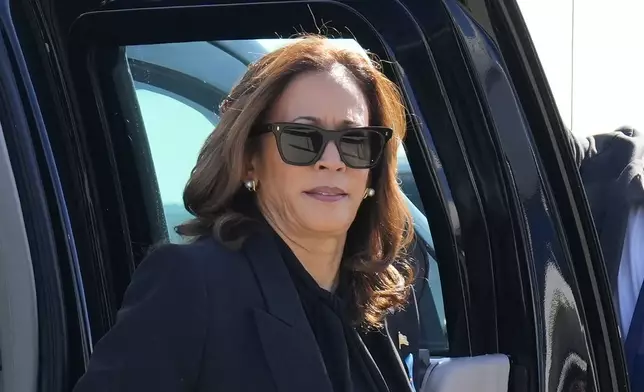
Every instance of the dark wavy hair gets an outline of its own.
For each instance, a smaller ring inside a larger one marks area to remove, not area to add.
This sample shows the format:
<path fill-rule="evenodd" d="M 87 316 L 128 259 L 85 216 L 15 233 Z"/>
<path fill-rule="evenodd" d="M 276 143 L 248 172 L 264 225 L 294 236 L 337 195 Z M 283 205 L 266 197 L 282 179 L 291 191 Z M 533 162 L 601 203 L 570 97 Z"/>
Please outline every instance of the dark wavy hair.
<path fill-rule="evenodd" d="M 262 121 L 271 105 L 295 76 L 305 72 L 324 72 L 339 64 L 344 66 L 352 75 L 368 101 L 371 124 L 390 127 L 395 132 L 379 164 L 371 170 L 371 185 L 375 190 L 374 197 L 364 200 L 348 232 L 341 266 L 352 274 L 349 303 L 353 306 L 353 322 L 364 327 L 380 328 L 386 314 L 405 305 L 409 296 L 413 279 L 413 269 L 405 257 L 413 238 L 412 220 L 397 181 L 397 149 L 403 138 L 406 127 L 405 109 L 398 88 L 381 71 L 380 64 L 359 51 L 340 48 L 323 36 L 308 35 L 282 48 L 268 54 L 249 66 L 246 73 L 220 106 L 221 117 L 218 125 L 205 141 L 184 192 L 184 205 L 195 217 L 175 228 L 178 234 L 195 239 L 206 236 L 213 236 L 225 245 L 234 248 L 241 246 L 248 233 L 251 209 L 256 209 L 254 195 L 242 187 L 247 159 L 256 151 L 257 145 L 249 135 L 254 126 Z"/>

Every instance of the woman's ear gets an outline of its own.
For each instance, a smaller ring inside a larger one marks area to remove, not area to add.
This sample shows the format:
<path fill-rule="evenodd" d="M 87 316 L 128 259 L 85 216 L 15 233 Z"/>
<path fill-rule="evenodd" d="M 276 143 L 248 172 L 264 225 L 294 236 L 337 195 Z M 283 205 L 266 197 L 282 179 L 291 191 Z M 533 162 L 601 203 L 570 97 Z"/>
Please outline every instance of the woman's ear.
<path fill-rule="evenodd" d="M 246 161 L 244 169 L 244 177 L 243 175 L 244 181 L 246 181 L 255 179 L 255 172 L 252 160 Z"/>
<path fill-rule="evenodd" d="M 247 159 L 245 161 L 244 173 L 244 177 L 243 181 L 244 185 L 249 191 L 256 192 L 259 183 L 258 174 L 255 169 L 257 166 L 257 160 L 256 155 L 245 158 Z"/>
<path fill-rule="evenodd" d="M 245 157 L 244 172 L 244 181 L 253 180 L 257 180 L 257 173 L 255 169 L 258 164 L 258 157 L 256 153 L 252 153 L 248 152 Z"/>

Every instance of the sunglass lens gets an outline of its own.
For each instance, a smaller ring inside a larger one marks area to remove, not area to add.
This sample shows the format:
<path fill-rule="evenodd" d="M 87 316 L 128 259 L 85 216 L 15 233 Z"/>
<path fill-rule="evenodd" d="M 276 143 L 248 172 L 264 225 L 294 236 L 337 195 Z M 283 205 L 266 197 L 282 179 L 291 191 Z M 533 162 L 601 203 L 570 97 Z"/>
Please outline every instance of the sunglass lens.
<path fill-rule="evenodd" d="M 357 130 L 349 132 L 342 137 L 339 144 L 341 153 L 344 160 L 347 165 L 354 168 L 370 168 L 377 162 L 384 148 L 384 139 L 382 135 L 374 130 L 365 129 L 363 130 Z"/>
<path fill-rule="evenodd" d="M 318 131 L 304 126 L 300 127 L 294 125 L 283 128 L 280 134 L 279 144 L 283 158 L 287 163 L 297 165 L 303 165 L 312 164 L 322 148 L 323 141 L 323 137 Z"/>

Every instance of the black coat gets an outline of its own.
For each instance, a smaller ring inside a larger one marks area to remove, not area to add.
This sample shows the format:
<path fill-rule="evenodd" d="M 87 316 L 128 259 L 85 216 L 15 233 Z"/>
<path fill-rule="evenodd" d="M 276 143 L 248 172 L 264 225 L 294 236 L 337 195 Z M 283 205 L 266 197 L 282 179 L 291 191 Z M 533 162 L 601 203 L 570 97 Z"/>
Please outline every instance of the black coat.
<path fill-rule="evenodd" d="M 636 130 L 625 127 L 611 133 L 596 135 L 583 139 L 574 139 L 571 134 L 571 143 L 590 206 L 604 256 L 608 274 L 615 300 L 617 299 L 617 280 L 629 213 L 634 207 L 644 205 L 644 135 Z"/>
<path fill-rule="evenodd" d="M 144 260 L 136 271 L 126 294 L 115 326 L 97 343 L 87 371 L 75 387 L 74 392 L 120 391 L 124 392 L 231 391 L 332 392 L 316 343 L 291 278 L 272 236 L 258 233 L 247 239 L 240 251 L 229 250 L 213 239 L 204 239 L 188 245 L 163 245 Z M 362 336 L 392 392 L 409 391 L 407 376 L 390 335 L 377 332 Z"/>
<path fill-rule="evenodd" d="M 620 308 L 618 288 L 618 278 L 629 215 L 634 208 L 644 206 L 644 135 L 632 128 L 623 128 L 612 133 L 593 136 L 572 142 L 574 152 L 597 230 L 611 287 L 616 314 L 620 315 Z M 644 287 L 642 287 L 635 308 L 628 335 L 624 337 L 624 351 L 629 371 L 631 391 L 644 391 L 644 315 Z"/>

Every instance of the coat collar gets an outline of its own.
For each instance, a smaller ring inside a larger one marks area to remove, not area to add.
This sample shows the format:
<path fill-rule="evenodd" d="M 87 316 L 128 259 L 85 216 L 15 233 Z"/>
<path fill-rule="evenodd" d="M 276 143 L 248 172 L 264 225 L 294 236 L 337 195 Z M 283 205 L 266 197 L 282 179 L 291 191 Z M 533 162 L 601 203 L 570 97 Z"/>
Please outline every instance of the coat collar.
<path fill-rule="evenodd" d="M 268 313 L 280 320 L 290 327 L 307 320 L 303 310 L 296 290 L 277 245 L 271 233 L 263 228 L 245 241 L 243 250 L 251 265 L 257 277 L 259 286 L 264 298 Z"/>
<path fill-rule="evenodd" d="M 254 309 L 254 318 L 266 358 L 274 378 L 277 388 L 280 392 L 298 392 L 302 391 L 321 392 L 333 392 L 318 346 L 303 309 L 296 289 L 282 258 L 272 233 L 260 230 L 246 240 L 242 249 L 255 274 L 267 309 Z M 391 391 L 400 391 L 411 390 L 404 368 L 388 330 L 370 333 L 368 337 L 363 336 L 365 343 L 387 381 Z"/>
<path fill-rule="evenodd" d="M 316 392 L 332 392 L 332 386 L 327 376 L 325 367 L 312 331 L 309 325 L 298 295 L 272 235 L 263 229 L 250 237 L 244 243 L 243 250 L 255 274 L 266 305 L 266 309 L 254 309 L 254 318 L 266 358 L 278 390 L 285 392 L 311 391 Z"/>

